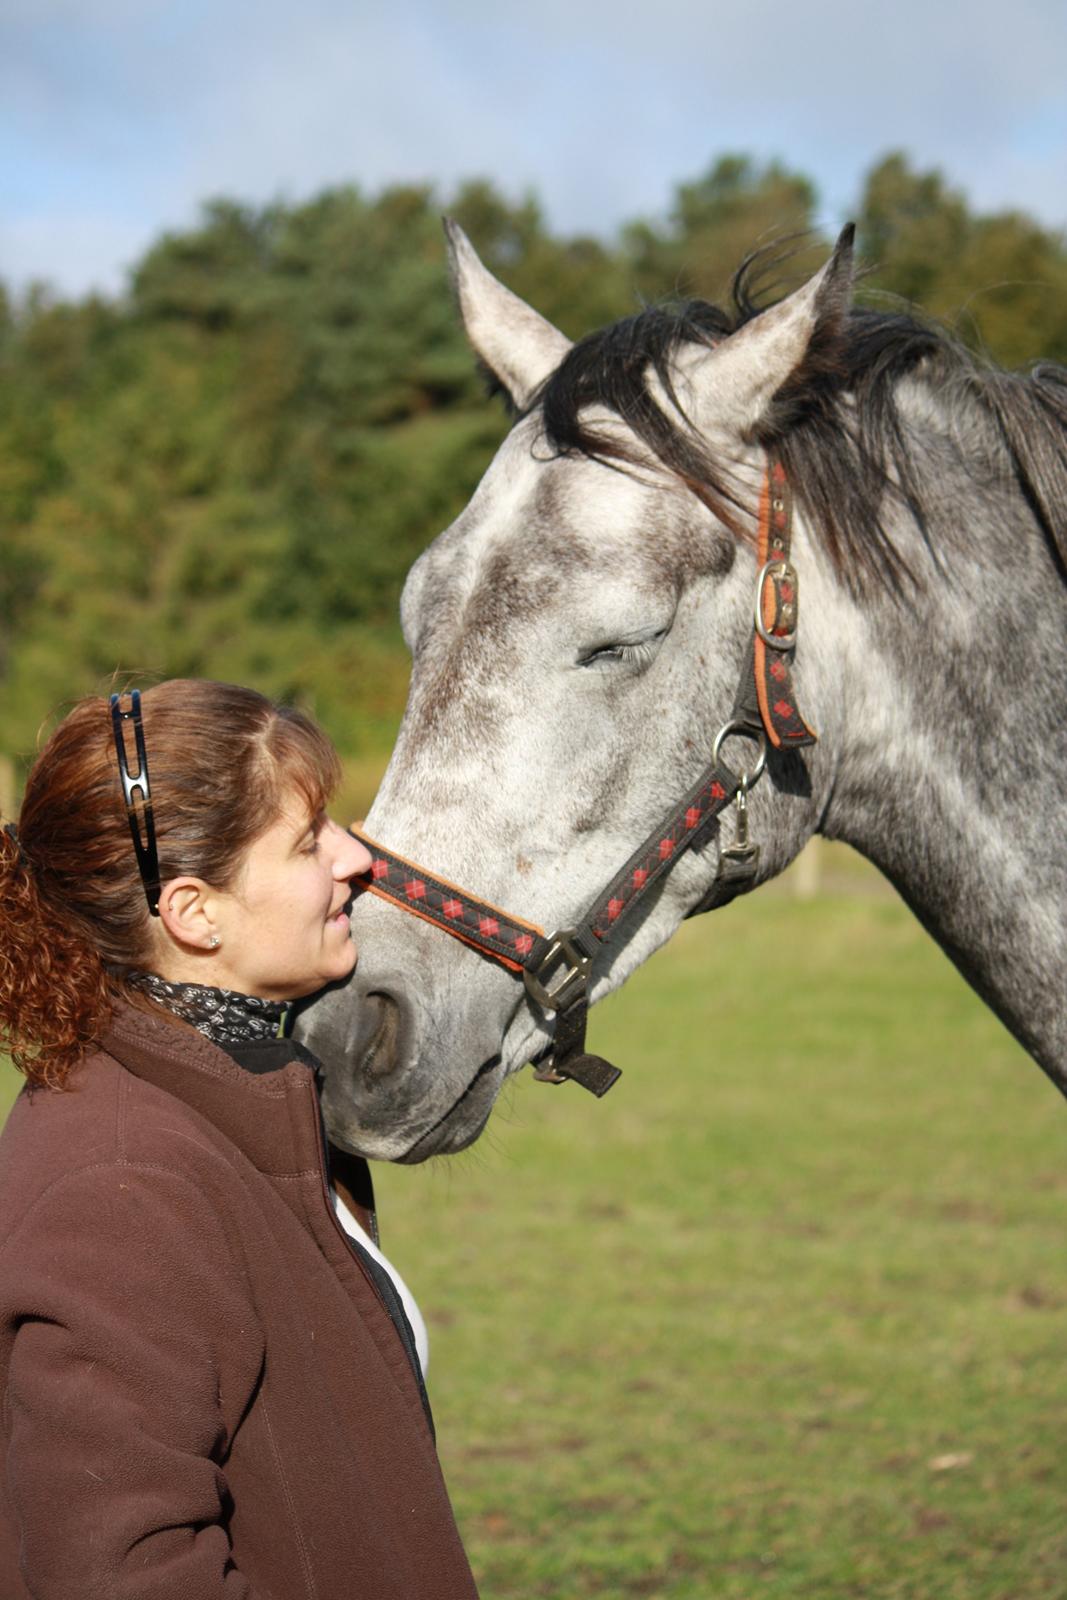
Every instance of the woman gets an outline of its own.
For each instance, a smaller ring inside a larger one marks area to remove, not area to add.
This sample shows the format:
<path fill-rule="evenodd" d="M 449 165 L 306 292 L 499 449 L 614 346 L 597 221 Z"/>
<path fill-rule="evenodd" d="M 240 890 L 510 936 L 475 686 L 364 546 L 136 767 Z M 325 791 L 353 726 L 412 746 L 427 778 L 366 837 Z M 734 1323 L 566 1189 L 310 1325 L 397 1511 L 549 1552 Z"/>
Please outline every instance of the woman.
<path fill-rule="evenodd" d="M 81 701 L 58 728 L 30 772 L 18 825 L 0 833 L 0 1038 L 29 1079 L 0 1138 L 0 1426 L 5 1462 L 0 1492 L 0 1593 L 8 1600 L 346 1600 L 451 1600 L 476 1594 L 443 1484 L 410 1327 L 388 1273 L 341 1230 L 331 1204 L 313 1057 L 280 1036 L 287 1002 L 347 976 L 356 961 L 346 914 L 351 879 L 370 863 L 365 849 L 324 815 L 338 777 L 337 755 L 308 718 L 232 685 L 176 680 L 133 695 Z M 348 1157 L 348 1188 L 359 1189 L 365 1167 Z"/>

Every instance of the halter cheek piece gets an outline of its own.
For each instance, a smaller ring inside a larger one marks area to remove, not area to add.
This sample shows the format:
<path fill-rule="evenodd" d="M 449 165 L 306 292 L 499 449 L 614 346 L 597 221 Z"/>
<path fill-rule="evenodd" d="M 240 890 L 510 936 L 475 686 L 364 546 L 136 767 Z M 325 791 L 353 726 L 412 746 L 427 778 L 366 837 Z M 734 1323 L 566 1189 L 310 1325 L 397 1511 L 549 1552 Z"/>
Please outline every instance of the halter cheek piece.
<path fill-rule="evenodd" d="M 790 559 L 793 499 L 782 464 L 769 461 L 760 497 L 757 583 L 752 633 L 730 717 L 714 739 L 710 765 L 602 891 L 580 923 L 550 935 L 391 852 L 360 831 L 353 832 L 371 851 L 372 864 L 360 887 L 431 923 L 522 977 L 530 1000 L 556 1019 L 551 1054 L 534 1069 L 537 1079 L 557 1084 L 572 1079 L 601 1097 L 621 1075 L 615 1066 L 584 1051 L 590 969 L 599 949 L 617 937 L 636 907 L 687 850 L 705 844 L 722 812 L 733 803 L 737 812 L 736 842 L 721 849 L 716 879 L 688 916 L 719 907 L 754 886 L 760 849 L 748 839 L 747 795 L 765 769 L 767 740 L 778 750 L 813 744 L 817 737 L 797 711 L 790 670 L 797 637 L 798 584 Z M 722 760 L 722 746 L 732 736 L 756 740 L 759 754 L 753 768 L 737 773 Z"/>

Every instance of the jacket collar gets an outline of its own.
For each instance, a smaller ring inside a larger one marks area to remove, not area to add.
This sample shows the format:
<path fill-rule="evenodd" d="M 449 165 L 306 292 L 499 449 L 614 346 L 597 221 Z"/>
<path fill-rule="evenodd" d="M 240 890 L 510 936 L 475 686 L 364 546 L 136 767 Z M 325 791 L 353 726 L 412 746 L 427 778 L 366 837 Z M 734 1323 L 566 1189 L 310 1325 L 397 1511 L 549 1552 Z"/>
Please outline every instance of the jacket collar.
<path fill-rule="evenodd" d="M 190 1026 L 120 1001 L 115 1004 L 111 1025 L 101 1042 L 103 1049 L 134 1075 L 171 1095 L 203 1116 L 267 1176 L 322 1170 L 318 1109 L 313 1070 L 304 1053 L 292 1045 L 290 1061 L 276 1070 L 257 1074 L 240 1066 L 221 1049 Z"/>

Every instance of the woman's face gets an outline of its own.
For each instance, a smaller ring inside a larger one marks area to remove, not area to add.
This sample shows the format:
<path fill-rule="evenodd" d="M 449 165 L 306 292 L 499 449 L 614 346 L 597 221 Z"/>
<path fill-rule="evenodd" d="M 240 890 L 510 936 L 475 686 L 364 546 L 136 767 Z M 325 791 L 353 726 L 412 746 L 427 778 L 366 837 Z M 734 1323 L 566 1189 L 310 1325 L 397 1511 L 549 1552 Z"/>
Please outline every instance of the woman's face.
<path fill-rule="evenodd" d="M 369 870 L 371 859 L 368 849 L 323 814 L 309 818 L 305 805 L 295 796 L 278 820 L 250 846 L 232 892 L 212 891 L 211 913 L 219 944 L 211 953 L 210 974 L 201 972 L 200 981 L 265 998 L 296 999 L 348 975 L 356 963 L 356 949 L 351 939 L 348 918 L 352 876 Z"/>

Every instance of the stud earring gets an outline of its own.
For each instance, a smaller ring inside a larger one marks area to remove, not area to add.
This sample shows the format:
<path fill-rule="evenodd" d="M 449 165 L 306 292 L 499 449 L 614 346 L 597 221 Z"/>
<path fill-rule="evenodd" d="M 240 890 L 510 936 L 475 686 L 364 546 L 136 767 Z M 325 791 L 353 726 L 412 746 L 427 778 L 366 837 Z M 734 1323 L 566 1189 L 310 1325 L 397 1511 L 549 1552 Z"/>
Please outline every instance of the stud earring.
<path fill-rule="evenodd" d="M 212 933 L 209 941 L 209 945 L 212 949 L 217 948 L 220 944 L 220 938 L 216 933 Z"/>

